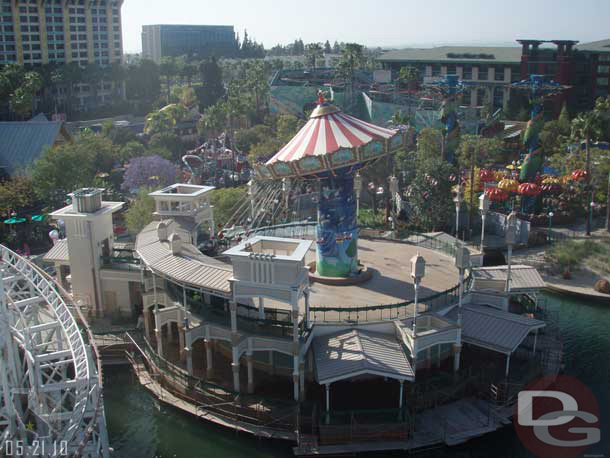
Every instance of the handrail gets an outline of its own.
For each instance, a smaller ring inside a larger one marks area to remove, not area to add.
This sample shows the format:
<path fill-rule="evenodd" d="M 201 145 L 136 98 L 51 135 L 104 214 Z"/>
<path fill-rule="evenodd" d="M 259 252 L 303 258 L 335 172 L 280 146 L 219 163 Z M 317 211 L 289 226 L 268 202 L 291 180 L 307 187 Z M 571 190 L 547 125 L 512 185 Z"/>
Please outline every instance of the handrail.
<path fill-rule="evenodd" d="M 59 285 L 39 268 L 3 245 L 0 245 L 1 257 L 2 261 L 24 277 L 40 296 L 44 298 L 46 303 L 52 310 L 61 327 L 73 359 L 74 369 L 74 377 L 78 382 L 75 388 L 76 398 L 74 404 L 75 408 L 61 438 L 69 443 L 75 435 L 78 429 L 84 429 L 84 435 L 78 446 L 78 451 L 83 449 L 92 431 L 92 424 L 95 424 L 99 410 L 96 410 L 96 415 L 92 417 L 91 422 L 84 421 L 86 411 L 91 399 L 91 403 L 97 406 L 101 399 L 98 385 L 94 382 L 95 374 L 89 364 L 89 358 L 83 337 L 80 332 L 75 320 L 62 296 L 58 291 Z M 105 456 L 107 450 L 102 449 L 101 453 Z"/>

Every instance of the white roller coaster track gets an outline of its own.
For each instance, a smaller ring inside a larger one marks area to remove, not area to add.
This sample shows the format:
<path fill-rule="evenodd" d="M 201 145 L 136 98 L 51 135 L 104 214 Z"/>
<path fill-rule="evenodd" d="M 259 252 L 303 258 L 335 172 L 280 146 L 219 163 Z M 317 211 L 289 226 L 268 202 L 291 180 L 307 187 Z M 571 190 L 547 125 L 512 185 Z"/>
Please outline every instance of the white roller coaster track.
<path fill-rule="evenodd" d="M 70 309 L 57 284 L 33 264 L 0 244 L 0 456 L 43 456 L 108 457 L 108 442 L 102 400 L 101 381 L 91 347 L 85 341 Z"/>

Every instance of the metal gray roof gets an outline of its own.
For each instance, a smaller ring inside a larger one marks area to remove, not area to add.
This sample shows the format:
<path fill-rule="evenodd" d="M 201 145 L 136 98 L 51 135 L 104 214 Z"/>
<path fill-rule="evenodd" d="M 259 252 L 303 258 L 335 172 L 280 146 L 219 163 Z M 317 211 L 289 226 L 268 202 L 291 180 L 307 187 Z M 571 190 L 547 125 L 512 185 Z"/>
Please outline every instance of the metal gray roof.
<path fill-rule="evenodd" d="M 451 63 L 496 64 L 501 63 L 516 64 L 520 63 L 521 59 L 522 47 L 488 47 L 442 46 L 443 47 L 425 48 L 410 48 L 399 50 L 390 51 L 381 55 L 377 60 L 384 62 L 438 62 Z M 477 57 L 481 54 L 490 55 L 494 58 L 487 58 Z M 448 57 L 451 55 L 456 57 Z"/>
<path fill-rule="evenodd" d="M 315 358 L 316 376 L 318 383 L 325 384 L 363 374 L 373 374 L 403 380 L 414 380 L 414 372 L 400 344 L 393 335 L 358 329 L 350 329 L 316 337 L 313 342 L 313 349 Z"/>
<path fill-rule="evenodd" d="M 506 354 L 512 353 L 523 341 L 530 332 L 545 326 L 544 321 L 502 311 L 488 306 L 468 304 L 462 307 L 462 340 L 467 343 Z M 457 321 L 457 306 L 447 316 Z"/>
<path fill-rule="evenodd" d="M 182 238 L 182 247 L 179 255 L 173 255 L 169 243 L 158 239 L 157 232 L 157 225 L 160 221 L 154 221 L 147 225 L 138 235 L 136 239 L 135 249 L 145 265 L 154 271 L 179 283 L 184 283 L 194 287 L 217 291 L 223 294 L 230 294 L 230 285 L 229 281 L 233 276 L 232 266 L 202 254 L 191 244 L 187 243 L 191 233 L 180 224 L 184 223 L 183 218 L 179 220 L 170 219 L 165 221 L 168 235 L 175 232 Z M 188 228 L 192 227 L 189 221 Z"/>
<path fill-rule="evenodd" d="M 511 266 L 511 281 L 510 285 L 511 291 L 527 291 L 538 290 L 544 288 L 546 284 L 538 272 L 534 267 L 522 265 Z M 508 269 L 507 266 L 497 266 L 493 267 L 484 267 L 471 270 L 475 281 L 474 288 L 476 291 L 476 280 L 486 281 L 487 280 L 506 281 Z"/>
<path fill-rule="evenodd" d="M 587 43 L 578 44 L 576 47 L 579 51 L 600 52 L 606 52 L 610 53 L 610 39 L 601 40 Z"/>
<path fill-rule="evenodd" d="M 54 145 L 62 132 L 62 123 L 45 121 L 32 120 L 25 122 L 0 122 L 0 137 L 1 141 L 0 152 L 0 166 L 4 167 L 11 173 L 16 169 L 26 166 L 37 159 L 45 147 L 49 147 Z"/>
<path fill-rule="evenodd" d="M 50 262 L 69 263 L 69 257 L 68 244 L 66 239 L 62 239 L 57 241 L 53 247 L 44 255 L 43 260 Z"/>

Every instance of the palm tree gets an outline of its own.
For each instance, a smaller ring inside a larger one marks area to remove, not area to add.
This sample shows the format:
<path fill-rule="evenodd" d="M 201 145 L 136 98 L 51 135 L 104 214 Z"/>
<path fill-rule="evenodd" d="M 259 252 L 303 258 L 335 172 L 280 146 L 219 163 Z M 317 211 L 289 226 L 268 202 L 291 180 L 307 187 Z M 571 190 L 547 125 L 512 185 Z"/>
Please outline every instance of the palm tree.
<path fill-rule="evenodd" d="M 306 60 L 310 67 L 314 70 L 316 69 L 316 59 L 323 57 L 323 49 L 321 43 L 311 43 L 306 46 L 305 55 L 306 53 Z"/>
<path fill-rule="evenodd" d="M 84 69 L 77 64 L 79 63 L 73 62 L 61 67 L 62 77 L 63 82 L 67 85 L 68 92 L 66 102 L 67 100 L 67 107 L 70 114 L 72 114 L 73 110 L 74 94 L 74 86 L 84 81 Z"/>
<path fill-rule="evenodd" d="M 166 94 L 167 104 L 171 103 L 170 102 L 170 98 L 171 86 L 172 79 L 177 73 L 178 68 L 175 58 L 166 56 L 161 59 L 160 67 L 160 71 L 161 75 L 165 78 L 166 82 Z"/>
<path fill-rule="evenodd" d="M 121 89 L 123 84 L 127 77 L 127 73 L 126 70 L 120 62 L 113 62 L 107 69 L 108 78 L 112 81 L 113 85 L 113 99 L 117 100 L 122 92 Z"/>
<path fill-rule="evenodd" d="M 346 83 L 349 82 L 350 94 L 350 98 L 353 98 L 355 71 L 358 68 L 362 65 L 364 59 L 363 54 L 363 46 L 356 43 L 346 43 L 342 49 L 341 56 L 337 69 L 338 74 Z"/>
<path fill-rule="evenodd" d="M 83 70 L 83 79 L 85 83 L 89 85 L 90 89 L 90 94 L 94 102 L 92 106 L 97 106 L 98 89 L 98 85 L 103 79 L 105 71 L 99 64 L 95 63 L 88 63 Z"/>
<path fill-rule="evenodd" d="M 599 137 L 602 133 L 602 119 L 599 112 L 594 110 L 595 111 L 586 112 L 579 114 L 579 116 L 572 120 L 572 137 L 579 139 L 584 139 L 585 143 L 585 149 L 586 155 L 585 159 L 586 181 L 587 190 L 591 191 L 591 197 L 593 196 L 593 192 L 591 184 L 590 155 L 589 145 L 591 140 Z M 586 228 L 586 235 L 591 235 L 591 222 L 589 217 L 587 217 Z M 590 211 L 589 206 L 587 206 L 588 211 Z"/>
<path fill-rule="evenodd" d="M 405 67 L 401 67 L 399 72 L 398 81 L 401 86 L 406 86 L 409 90 L 413 90 L 417 89 L 420 83 L 421 79 L 421 74 L 420 70 L 416 67 L 412 66 L 407 66 Z"/>

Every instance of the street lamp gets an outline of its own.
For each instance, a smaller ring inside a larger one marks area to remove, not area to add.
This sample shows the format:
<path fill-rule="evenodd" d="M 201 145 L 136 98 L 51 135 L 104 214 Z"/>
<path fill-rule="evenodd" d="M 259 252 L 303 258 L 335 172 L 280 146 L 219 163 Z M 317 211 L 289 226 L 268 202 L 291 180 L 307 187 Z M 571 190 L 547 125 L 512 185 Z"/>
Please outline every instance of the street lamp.
<path fill-rule="evenodd" d="M 248 193 L 250 200 L 250 206 L 251 218 L 253 222 L 255 218 L 255 207 L 254 196 L 256 192 L 256 184 L 253 179 L 248 182 Z"/>
<path fill-rule="evenodd" d="M 356 206 L 357 218 L 359 215 L 360 201 L 360 197 L 363 185 L 361 176 L 358 171 L 354 178 L 354 189 L 356 196 Z"/>
<path fill-rule="evenodd" d="M 398 204 L 397 200 L 398 192 L 398 180 L 396 176 L 391 176 L 389 180 L 389 189 L 391 200 L 393 206 L 392 210 L 393 216 L 390 216 L 389 219 L 392 224 L 392 236 L 396 237 L 395 229 L 396 227 L 396 216 L 398 213 Z"/>
<path fill-rule="evenodd" d="M 515 212 L 511 212 L 507 218 L 507 224 L 505 234 L 505 239 L 508 249 L 507 266 L 506 291 L 510 293 L 511 266 L 512 248 L 516 241 L 516 229 L 517 217 Z"/>
<path fill-rule="evenodd" d="M 555 214 L 551 211 L 549 211 L 548 215 L 549 219 L 548 234 L 547 239 L 549 243 L 551 239 L 552 229 L 552 219 L 554 215 Z"/>
<path fill-rule="evenodd" d="M 463 297 L 463 288 L 464 274 L 465 270 L 470 268 L 471 264 L 469 251 L 463 244 L 456 250 L 455 265 L 459 270 L 458 313 L 457 323 L 458 325 L 458 338 L 454 355 L 454 371 L 458 371 L 460 366 L 461 344 L 462 309 Z"/>
<path fill-rule="evenodd" d="M 479 198 L 479 208 L 481 213 L 482 221 L 481 241 L 480 246 L 480 251 L 483 256 L 484 246 L 485 224 L 486 215 L 489 209 L 490 205 L 490 201 L 486 193 L 484 191 Z"/>
<path fill-rule="evenodd" d="M 412 329 L 413 335 L 412 353 L 413 365 L 414 370 L 416 370 L 416 360 L 417 356 L 416 341 L 416 326 L 418 302 L 418 291 L 421 280 L 425 275 L 425 260 L 419 253 L 411 258 L 411 276 L 414 282 L 414 309 Z"/>
<path fill-rule="evenodd" d="M 455 204 L 456 212 L 456 232 L 455 236 L 457 245 L 459 226 L 459 217 L 461 204 L 464 200 L 464 189 L 460 182 L 455 188 L 455 196 L 453 200 Z"/>
<path fill-rule="evenodd" d="M 588 219 L 587 234 L 585 234 L 589 236 L 591 235 L 591 231 L 593 219 L 593 210 L 595 206 L 595 203 L 593 199 L 593 192 L 591 192 L 591 200 L 589 204 L 589 212 Z"/>

